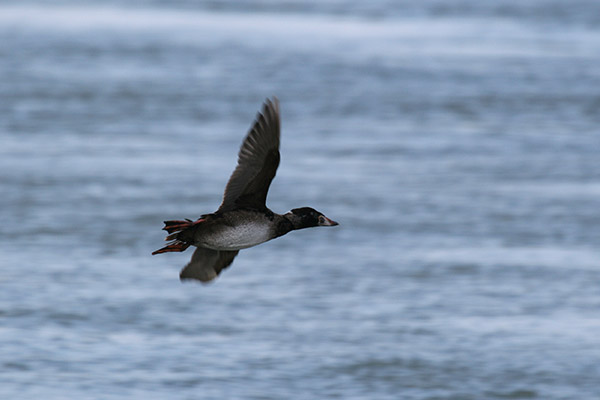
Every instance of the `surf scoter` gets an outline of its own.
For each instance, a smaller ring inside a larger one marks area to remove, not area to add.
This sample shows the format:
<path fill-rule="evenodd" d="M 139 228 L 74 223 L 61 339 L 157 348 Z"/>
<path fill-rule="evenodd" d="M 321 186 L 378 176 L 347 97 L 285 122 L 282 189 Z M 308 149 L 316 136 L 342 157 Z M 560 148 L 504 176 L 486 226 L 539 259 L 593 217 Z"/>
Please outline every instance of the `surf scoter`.
<path fill-rule="evenodd" d="M 279 145 L 280 141 L 280 120 L 278 99 L 274 97 L 265 101 L 262 110 L 257 116 L 238 153 L 238 163 L 226 186 L 222 202 L 218 210 L 214 213 L 202 215 L 197 221 L 183 220 L 166 221 L 163 229 L 169 233 L 165 240 L 172 241 L 164 247 L 152 253 L 181 252 L 192 246 L 196 247 L 190 262 L 180 272 L 180 279 L 195 279 L 206 283 L 217 277 L 223 269 L 228 267 L 241 249 L 249 248 L 286 234 L 291 231 L 316 226 L 334 226 L 339 224 L 319 212 L 309 207 L 296 208 L 282 215 L 272 212 L 266 205 L 267 193 L 280 161 Z"/>

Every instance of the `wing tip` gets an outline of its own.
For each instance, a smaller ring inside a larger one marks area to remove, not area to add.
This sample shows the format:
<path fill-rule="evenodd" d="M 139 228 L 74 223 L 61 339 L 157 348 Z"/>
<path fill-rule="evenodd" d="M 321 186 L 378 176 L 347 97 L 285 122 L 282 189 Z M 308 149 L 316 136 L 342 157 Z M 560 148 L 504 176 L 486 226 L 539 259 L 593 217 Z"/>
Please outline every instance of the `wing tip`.
<path fill-rule="evenodd" d="M 214 281 L 218 276 L 219 274 L 209 268 L 198 268 L 198 266 L 193 266 L 191 262 L 183 268 L 180 272 L 179 277 L 181 282 L 200 282 L 203 284 L 207 284 Z"/>
<path fill-rule="evenodd" d="M 263 110 L 262 114 L 268 113 L 268 111 L 272 110 L 274 115 L 272 116 L 278 117 L 279 113 L 279 100 L 277 96 L 275 95 L 270 96 L 272 97 L 267 97 L 264 102 Z"/>

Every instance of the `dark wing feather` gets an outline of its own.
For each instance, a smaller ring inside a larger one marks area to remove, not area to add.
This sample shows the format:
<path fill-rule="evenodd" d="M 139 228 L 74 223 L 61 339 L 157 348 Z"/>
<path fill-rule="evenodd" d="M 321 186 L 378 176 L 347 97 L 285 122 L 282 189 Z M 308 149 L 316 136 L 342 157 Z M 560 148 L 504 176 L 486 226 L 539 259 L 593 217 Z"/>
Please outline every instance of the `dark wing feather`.
<path fill-rule="evenodd" d="M 238 253 L 238 251 L 220 251 L 198 247 L 193 254 L 191 260 L 182 270 L 180 274 L 180 279 L 195 279 L 204 282 L 208 282 L 217 277 L 223 269 L 227 268 L 231 264 Z"/>
<path fill-rule="evenodd" d="M 264 103 L 262 112 L 258 114 L 238 153 L 238 163 L 227 184 L 219 211 L 227 211 L 232 209 L 245 207 L 259 209 L 265 208 L 267 193 L 271 182 L 275 175 L 280 159 L 279 149 L 280 135 L 279 101 L 274 96 L 272 101 L 268 99 Z"/>

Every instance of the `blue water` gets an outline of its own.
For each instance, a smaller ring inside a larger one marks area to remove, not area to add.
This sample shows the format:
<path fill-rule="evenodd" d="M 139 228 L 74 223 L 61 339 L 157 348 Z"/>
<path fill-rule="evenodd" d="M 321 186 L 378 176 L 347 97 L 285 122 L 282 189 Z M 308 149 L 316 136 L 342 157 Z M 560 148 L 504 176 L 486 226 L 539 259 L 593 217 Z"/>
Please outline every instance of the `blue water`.
<path fill-rule="evenodd" d="M 596 399 L 600 397 L 600 11 L 597 1 L 517 1 L 235 2 L 222 2 L 70 2 L 3 2 L 0 12 L 0 398 L 13 399 Z M 282 162 L 267 199 L 274 212 L 310 205 L 342 224 L 337 228 L 303 230 L 242 252 L 212 285 L 179 282 L 178 273 L 192 253 L 150 256 L 163 242 L 162 220 L 196 217 L 217 208 L 242 139 L 264 97 L 278 95 L 282 112 Z"/>

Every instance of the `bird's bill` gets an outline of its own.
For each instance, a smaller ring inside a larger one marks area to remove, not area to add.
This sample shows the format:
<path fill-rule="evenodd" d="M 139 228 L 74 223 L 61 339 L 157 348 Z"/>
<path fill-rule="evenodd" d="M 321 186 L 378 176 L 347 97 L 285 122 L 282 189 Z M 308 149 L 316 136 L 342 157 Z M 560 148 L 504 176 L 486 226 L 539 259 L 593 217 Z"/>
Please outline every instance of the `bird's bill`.
<path fill-rule="evenodd" d="M 324 221 L 319 223 L 320 226 L 334 226 L 339 225 L 338 222 L 332 220 L 328 218 L 323 215 Z"/>

